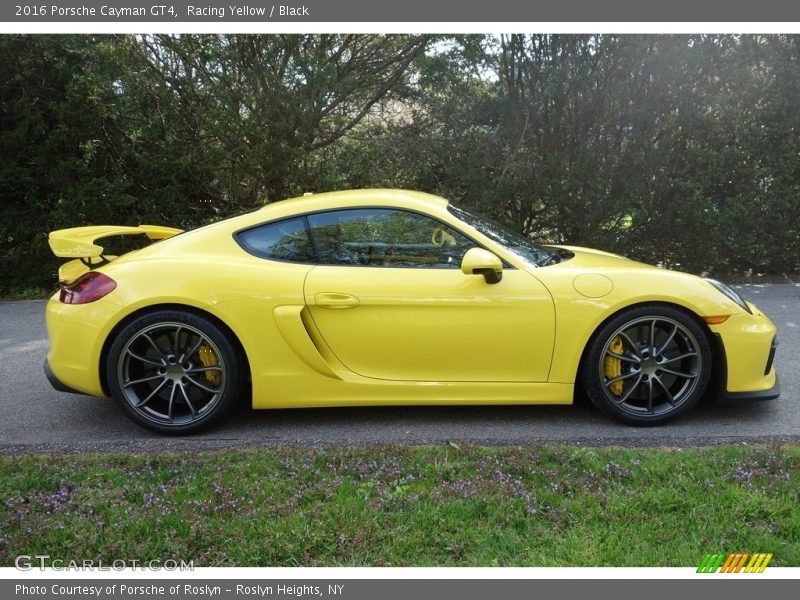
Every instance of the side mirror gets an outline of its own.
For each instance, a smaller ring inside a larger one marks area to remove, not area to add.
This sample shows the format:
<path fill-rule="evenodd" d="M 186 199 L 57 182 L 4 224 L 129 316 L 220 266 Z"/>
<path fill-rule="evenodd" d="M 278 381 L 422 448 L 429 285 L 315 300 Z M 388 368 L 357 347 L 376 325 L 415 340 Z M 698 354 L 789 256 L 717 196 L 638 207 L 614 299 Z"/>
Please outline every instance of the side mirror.
<path fill-rule="evenodd" d="M 484 249 L 473 247 L 466 252 L 461 263 L 461 269 L 464 274 L 471 275 L 483 275 L 487 284 L 494 284 L 501 281 L 503 272 L 503 267 L 502 262 L 498 256 Z"/>

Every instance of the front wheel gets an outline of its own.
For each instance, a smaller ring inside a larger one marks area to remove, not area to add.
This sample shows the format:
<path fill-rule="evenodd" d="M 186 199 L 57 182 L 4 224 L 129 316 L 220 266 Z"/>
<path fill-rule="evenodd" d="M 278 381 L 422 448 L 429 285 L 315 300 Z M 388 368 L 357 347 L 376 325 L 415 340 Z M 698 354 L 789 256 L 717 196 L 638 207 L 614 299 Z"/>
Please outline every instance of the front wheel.
<path fill-rule="evenodd" d="M 625 311 L 604 324 L 595 335 L 582 365 L 581 378 L 587 394 L 595 406 L 606 414 L 622 422 L 637 425 L 658 425 L 671 420 L 689 411 L 703 395 L 710 379 L 712 364 L 711 348 L 702 327 L 690 316 L 680 310 L 665 306 L 642 306 Z"/>
<path fill-rule="evenodd" d="M 175 435 L 195 433 L 216 424 L 229 414 L 242 394 L 243 378 L 240 353 L 224 331 L 211 320 L 187 311 L 165 310 L 146 314 L 136 319 L 121 331 L 110 347 L 106 367 L 108 385 L 113 397 L 124 413 L 139 425 L 155 432 Z"/>

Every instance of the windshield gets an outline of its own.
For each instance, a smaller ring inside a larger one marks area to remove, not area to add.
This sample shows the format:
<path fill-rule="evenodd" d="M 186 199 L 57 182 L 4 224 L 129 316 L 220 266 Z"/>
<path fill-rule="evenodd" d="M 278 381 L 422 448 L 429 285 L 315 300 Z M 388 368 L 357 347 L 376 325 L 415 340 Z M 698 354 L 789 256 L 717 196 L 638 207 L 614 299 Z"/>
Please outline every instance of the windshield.
<path fill-rule="evenodd" d="M 521 234 L 505 227 L 484 216 L 474 214 L 449 203 L 448 210 L 459 219 L 495 242 L 503 246 L 524 260 L 537 266 L 544 266 L 559 261 L 561 257 L 561 250 L 549 248 L 537 244 Z"/>

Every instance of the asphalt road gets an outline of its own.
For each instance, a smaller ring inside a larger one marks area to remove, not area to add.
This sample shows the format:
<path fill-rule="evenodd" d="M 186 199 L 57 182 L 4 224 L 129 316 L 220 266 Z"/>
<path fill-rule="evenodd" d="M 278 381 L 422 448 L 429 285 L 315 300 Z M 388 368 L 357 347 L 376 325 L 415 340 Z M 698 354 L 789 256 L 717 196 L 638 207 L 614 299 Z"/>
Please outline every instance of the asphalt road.
<path fill-rule="evenodd" d="M 206 433 L 188 438 L 166 438 L 147 432 L 126 420 L 111 400 L 59 393 L 52 389 L 41 370 L 47 347 L 42 301 L 0 302 L 0 453 L 111 451 L 139 452 L 174 449 L 188 450 L 279 445 L 306 446 L 391 444 L 434 444 L 457 441 L 485 444 L 565 443 L 578 445 L 689 446 L 724 442 L 741 443 L 800 441 L 800 284 L 739 285 L 740 292 L 767 313 L 778 326 L 780 343 L 776 360 L 783 392 L 779 400 L 731 405 L 704 402 L 681 421 L 657 428 L 637 428 L 618 424 L 600 416 L 586 400 L 569 407 L 527 406 L 501 407 L 393 407 L 254 411 L 244 406 L 224 425 Z"/>

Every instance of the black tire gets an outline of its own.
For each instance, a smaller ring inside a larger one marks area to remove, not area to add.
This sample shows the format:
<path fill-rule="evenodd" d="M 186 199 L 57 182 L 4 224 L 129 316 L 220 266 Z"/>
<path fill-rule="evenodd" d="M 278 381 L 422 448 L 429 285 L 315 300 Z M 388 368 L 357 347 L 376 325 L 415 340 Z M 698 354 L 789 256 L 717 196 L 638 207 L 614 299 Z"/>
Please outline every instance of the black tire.
<path fill-rule="evenodd" d="M 712 352 L 705 330 L 690 314 L 669 306 L 652 304 L 639 306 L 623 311 L 602 325 L 589 342 L 580 371 L 580 380 L 588 397 L 601 412 L 623 423 L 640 426 L 660 425 L 679 417 L 693 408 L 704 394 L 712 373 Z"/>
<path fill-rule="evenodd" d="M 243 395 L 246 374 L 245 359 L 237 343 L 212 320 L 192 312 L 175 309 L 150 312 L 133 320 L 114 339 L 106 359 L 106 381 L 112 396 L 125 415 L 142 427 L 161 434 L 182 435 L 197 433 L 218 424 L 229 415 Z"/>

